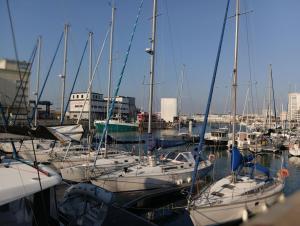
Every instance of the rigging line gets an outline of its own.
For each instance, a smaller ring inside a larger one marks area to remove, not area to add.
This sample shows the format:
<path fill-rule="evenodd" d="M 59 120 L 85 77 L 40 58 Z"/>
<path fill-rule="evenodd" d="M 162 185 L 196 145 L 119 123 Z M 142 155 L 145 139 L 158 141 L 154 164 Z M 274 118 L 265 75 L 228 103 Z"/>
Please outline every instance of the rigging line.
<path fill-rule="evenodd" d="M 17 49 L 16 40 L 13 24 L 11 12 L 9 2 L 9 0 L 6 0 L 6 2 L 9 18 L 10 25 L 13 41 L 14 51 L 17 63 L 17 67 L 20 81 L 22 82 L 21 76 L 20 65 L 18 53 Z M 26 112 L 27 110 L 27 105 L 25 105 L 26 107 Z"/>
<path fill-rule="evenodd" d="M 275 130 L 277 127 L 277 120 L 276 107 L 275 96 L 274 89 L 273 76 L 272 71 L 272 67 L 271 70 L 271 75 L 270 73 L 271 79 L 272 91 L 273 103 L 273 107 L 275 119 Z"/>
<path fill-rule="evenodd" d="M 26 82 L 25 80 L 25 84 L 24 88 L 23 85 L 22 85 L 26 75 L 27 74 L 31 71 L 29 70 L 28 69 L 30 65 L 31 67 L 30 63 L 32 60 L 34 58 L 37 47 L 37 43 L 34 47 L 33 51 L 32 52 L 28 61 L 29 62 L 26 66 L 25 70 L 22 77 L 20 81 L 20 84 L 17 90 L 16 95 L 15 95 L 11 105 L 10 106 L 11 109 L 13 109 L 17 98 L 19 94 L 20 89 L 22 88 L 22 96 L 23 98 L 25 87 L 26 89 Z M 28 112 L 27 109 L 27 104 L 25 101 L 24 105 L 25 103 L 26 112 Z M 10 117 L 10 115 L 9 114 L 8 117 L 8 121 Z M 28 82 L 28 77 L 27 80 Z M 21 100 L 20 103 L 22 100 L 21 98 Z"/>
<path fill-rule="evenodd" d="M 0 101 L 0 108 L 3 124 L 4 122 L 4 127 L 6 134 L 8 131 L 8 121 L 3 110 L 3 107 Z M 13 152 L 13 156 L 12 156 L 15 160 L 18 156 L 17 155 L 17 152 L 13 141 L 11 137 L 10 140 L 12 146 Z"/>
<path fill-rule="evenodd" d="M 98 69 L 98 66 L 100 62 L 102 55 L 108 36 L 110 29 L 111 24 L 109 24 L 106 34 L 101 47 L 96 64 L 94 67 L 94 68 L 91 80 L 89 81 L 88 88 L 86 93 L 84 102 L 80 112 L 79 116 L 77 120 L 77 124 L 79 124 L 85 105 L 86 104 L 89 92 L 92 86 L 92 83 L 94 79 L 96 73 Z"/>
<path fill-rule="evenodd" d="M 198 167 L 200 162 L 200 156 L 203 148 L 204 142 L 204 137 L 207 124 L 210 107 L 214 89 L 214 86 L 216 78 L 219 61 L 220 58 L 223 41 L 225 30 L 227 20 L 227 16 L 229 7 L 230 0 L 227 0 L 227 2 L 223 23 L 222 28 L 221 35 L 218 48 L 215 65 L 211 83 L 206 109 L 205 114 L 203 125 L 202 124 L 200 135 L 200 141 L 198 145 L 198 156 L 196 157 L 192 180 L 192 185 L 191 185 L 188 197 L 188 204 L 187 208 L 189 209 L 191 204 L 191 199 L 193 192 L 193 188 L 197 178 Z"/>
<path fill-rule="evenodd" d="M 72 94 L 78 77 L 80 71 L 84 56 L 85 55 L 88 43 L 88 39 L 85 44 L 85 45 L 80 61 L 75 77 L 72 87 L 70 91 L 69 97 L 65 107 L 64 113 L 62 118 L 61 125 L 63 125 L 65 116 L 68 108 L 71 97 Z"/>
<path fill-rule="evenodd" d="M 27 85 L 29 78 L 29 75 L 31 72 L 32 66 L 34 62 L 36 53 L 37 51 L 37 45 L 36 45 L 32 53 L 31 58 L 29 61 L 29 63 L 28 72 L 27 72 L 27 71 L 27 67 L 23 76 L 23 79 L 24 79 L 25 75 L 26 77 L 25 80 L 25 84 L 23 88 L 22 86 L 22 95 L 20 100 L 18 104 L 17 111 L 16 115 L 13 122 L 13 125 L 15 125 L 19 112 L 20 112 L 22 100 L 24 99 L 24 101 L 26 112 L 26 116 L 29 126 L 30 124 L 30 122 L 28 118 L 28 111 L 27 106 L 26 108 L 27 102 L 25 96 L 26 83 Z M 19 96 L 18 95 L 17 93 L 15 97 Z M 28 73 L 28 75 L 27 77 L 26 74 Z M 24 80 L 23 80 L 21 81 L 23 82 Z M 21 88 L 21 85 L 20 86 Z M 29 96 L 28 97 L 29 99 Z"/>
<path fill-rule="evenodd" d="M 31 118 L 29 119 L 31 124 L 34 117 L 35 112 L 44 90 L 48 79 L 53 65 L 59 49 L 61 43 L 64 35 L 64 32 L 62 32 L 62 33 L 59 40 L 58 44 L 53 57 L 49 68 L 45 79 L 43 84 L 42 88 L 38 97 L 37 103 L 34 104 L 34 108 L 33 109 Z"/>
<path fill-rule="evenodd" d="M 140 16 L 144 0 L 141 0 L 141 1 L 133 28 L 133 31 L 132 31 L 129 43 L 125 56 L 124 62 L 119 78 L 114 94 L 111 105 L 110 104 L 109 116 L 106 121 L 105 126 L 102 133 L 100 141 L 94 161 L 94 167 L 95 169 L 97 157 L 100 151 L 105 135 L 106 134 L 108 125 L 113 113 L 114 105 L 115 107 L 116 98 L 118 94 L 122 79 L 123 79 L 124 74 L 128 59 L 132 44 L 136 29 Z"/>
<path fill-rule="evenodd" d="M 34 145 L 33 138 L 32 134 L 30 133 L 31 140 L 34 156 L 34 163 L 33 163 L 37 171 L 38 180 L 39 182 L 40 190 L 41 194 L 40 192 L 41 197 L 43 212 L 44 216 L 47 216 L 46 209 L 46 207 L 43 193 L 42 192 L 43 190 L 41 182 L 40 171 L 38 167 L 37 159 L 36 157 L 36 153 Z M 48 224 L 49 226 L 48 221 L 45 221 L 47 222 L 47 226 Z"/>

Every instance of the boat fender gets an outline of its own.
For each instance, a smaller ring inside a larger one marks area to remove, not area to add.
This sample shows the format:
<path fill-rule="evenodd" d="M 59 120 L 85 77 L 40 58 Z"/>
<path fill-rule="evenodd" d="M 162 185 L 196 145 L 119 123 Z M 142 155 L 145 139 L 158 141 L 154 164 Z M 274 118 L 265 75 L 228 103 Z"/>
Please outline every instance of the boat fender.
<path fill-rule="evenodd" d="M 278 198 L 278 202 L 281 203 L 283 203 L 285 200 L 285 195 L 282 193 Z"/>
<path fill-rule="evenodd" d="M 267 212 L 268 208 L 267 204 L 265 202 L 262 206 L 262 212 Z"/>
<path fill-rule="evenodd" d="M 242 218 L 243 222 L 246 222 L 248 220 L 249 216 L 248 210 L 245 208 L 242 213 Z"/>
<path fill-rule="evenodd" d="M 182 179 L 178 179 L 176 182 L 177 185 L 182 185 L 183 184 L 183 180 Z"/>
<path fill-rule="evenodd" d="M 188 177 L 187 179 L 187 183 L 190 183 L 192 181 L 191 177 Z"/>

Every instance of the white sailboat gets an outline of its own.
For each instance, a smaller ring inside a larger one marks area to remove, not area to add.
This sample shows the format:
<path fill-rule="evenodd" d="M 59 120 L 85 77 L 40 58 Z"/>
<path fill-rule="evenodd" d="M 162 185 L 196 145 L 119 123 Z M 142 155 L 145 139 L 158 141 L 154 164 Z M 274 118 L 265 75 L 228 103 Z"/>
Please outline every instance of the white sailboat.
<path fill-rule="evenodd" d="M 233 87 L 233 143 L 233 147 L 231 155 L 231 168 L 232 174 L 215 182 L 206 188 L 204 192 L 199 195 L 194 197 L 189 207 L 189 213 L 194 225 L 213 225 L 223 223 L 227 223 L 236 220 L 247 219 L 248 215 L 262 212 L 277 201 L 281 195 L 284 187 L 284 181 L 279 178 L 275 178 L 271 177 L 268 169 L 256 163 L 252 163 L 253 157 L 251 156 L 243 156 L 237 148 L 235 141 L 235 128 L 236 106 L 237 69 L 238 47 L 239 15 L 239 0 L 236 0 L 236 24 L 235 47 L 234 75 L 232 89 Z M 250 169 L 249 172 L 244 169 Z M 262 172 L 258 174 L 254 172 Z"/>
<path fill-rule="evenodd" d="M 137 156 L 133 156 L 114 147 L 109 147 L 107 144 L 107 132 L 105 135 L 105 143 L 104 148 L 98 146 L 99 152 L 101 149 L 100 157 L 102 158 L 97 158 L 97 160 L 92 162 L 92 159 L 96 158 L 95 153 L 92 154 L 89 159 L 91 161 L 87 161 L 83 164 L 78 164 L 75 166 L 65 167 L 60 170 L 62 175 L 63 179 L 70 181 L 78 182 L 87 181 L 92 177 L 101 176 L 102 174 L 109 173 L 113 170 L 117 170 L 121 168 L 130 166 L 137 163 L 142 160 Z M 113 38 L 114 29 L 115 13 L 116 8 L 112 4 L 112 18 L 110 30 L 110 49 L 109 72 L 108 92 L 107 113 L 107 117 L 109 117 L 110 95 L 111 84 L 112 62 Z M 99 120 L 94 122 L 94 123 L 99 133 L 98 126 L 102 125 Z M 90 78 L 89 91 L 91 90 L 91 84 L 95 73 L 95 69 L 93 74 Z M 107 120 L 103 121 L 105 126 L 106 121 Z M 108 124 L 111 125 L 111 119 Z M 107 130 L 111 131 L 109 126 Z M 101 133 L 103 132 L 101 129 Z"/>
<path fill-rule="evenodd" d="M 161 162 L 157 161 L 152 145 L 148 143 L 148 161 L 137 164 L 111 173 L 96 177 L 91 180 L 92 183 L 113 192 L 118 192 L 155 189 L 165 187 L 172 187 L 190 183 L 195 164 L 194 156 L 189 152 L 179 153 L 177 156 L 172 154 L 167 156 L 166 162 Z M 149 142 L 151 142 L 152 136 L 152 109 L 154 73 L 155 41 L 157 9 L 157 0 L 153 0 L 153 4 L 152 29 L 151 48 L 145 50 L 151 57 L 150 78 L 149 107 L 148 130 Z M 205 176 L 212 168 L 212 162 L 203 159 L 197 169 L 198 173 L 198 178 Z"/>
<path fill-rule="evenodd" d="M 96 185 L 112 192 L 122 192 L 129 191 L 146 190 L 170 187 L 184 185 L 188 185 L 191 181 L 195 163 L 194 157 L 191 152 L 187 152 L 177 153 L 171 152 L 165 157 L 163 162 L 158 162 L 154 159 L 149 158 L 150 162 L 137 165 L 113 172 L 109 174 L 105 174 L 90 181 Z M 214 165 L 208 160 L 203 160 L 198 167 L 198 177 L 202 178 L 208 174 Z"/>

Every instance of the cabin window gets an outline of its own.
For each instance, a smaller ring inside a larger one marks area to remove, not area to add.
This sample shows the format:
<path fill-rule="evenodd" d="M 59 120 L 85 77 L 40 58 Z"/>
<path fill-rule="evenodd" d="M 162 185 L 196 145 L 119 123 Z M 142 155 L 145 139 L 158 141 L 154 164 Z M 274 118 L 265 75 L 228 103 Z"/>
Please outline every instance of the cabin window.
<path fill-rule="evenodd" d="M 176 155 L 177 154 L 173 152 L 169 152 L 166 157 L 166 159 L 173 159 L 171 160 L 175 159 Z"/>
<path fill-rule="evenodd" d="M 220 192 L 212 192 L 211 195 L 221 197 L 225 196 L 224 195 L 224 194 Z"/>
<path fill-rule="evenodd" d="M 233 190 L 235 186 L 229 184 L 225 184 L 221 186 L 224 188 L 227 188 L 232 190 L 232 188 Z"/>
<path fill-rule="evenodd" d="M 180 154 L 175 160 L 183 162 L 187 162 L 186 158 L 182 155 Z"/>

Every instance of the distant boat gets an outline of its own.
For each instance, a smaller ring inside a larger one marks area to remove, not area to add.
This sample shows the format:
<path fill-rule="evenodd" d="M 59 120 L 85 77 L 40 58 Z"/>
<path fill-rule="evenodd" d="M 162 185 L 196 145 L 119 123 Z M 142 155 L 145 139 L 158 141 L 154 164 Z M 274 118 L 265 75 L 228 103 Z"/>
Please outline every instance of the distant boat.
<path fill-rule="evenodd" d="M 220 129 L 214 130 L 210 132 L 205 134 L 205 144 L 208 145 L 219 145 L 226 146 L 228 143 L 229 138 L 228 135 L 228 129 L 222 129 L 224 128 Z"/>
<path fill-rule="evenodd" d="M 295 141 L 295 142 L 289 145 L 289 155 L 293 156 L 300 157 L 300 141 L 298 140 Z"/>
<path fill-rule="evenodd" d="M 130 123 L 118 120 L 115 120 L 113 119 L 109 121 L 108 127 L 108 131 L 111 132 L 124 132 L 133 131 L 137 131 L 138 129 L 139 128 L 137 123 Z M 98 133 L 102 133 L 104 129 L 106 121 L 107 120 L 96 120 L 95 119 L 94 124 Z"/>

